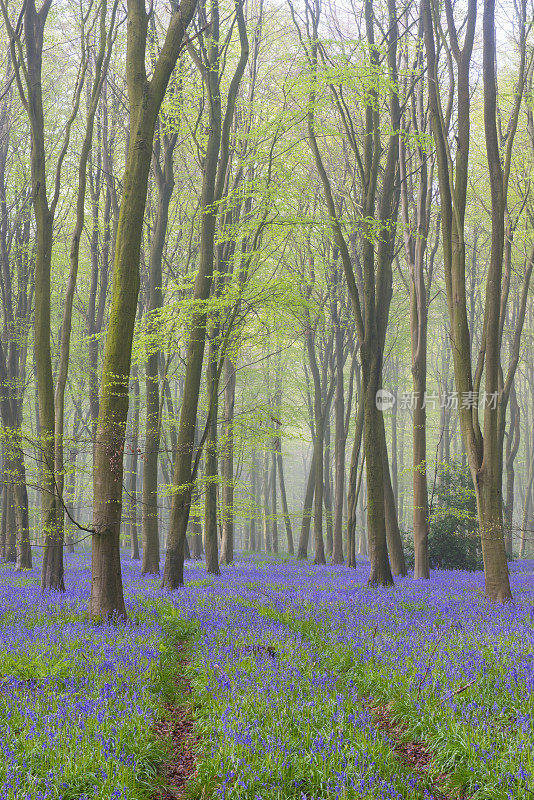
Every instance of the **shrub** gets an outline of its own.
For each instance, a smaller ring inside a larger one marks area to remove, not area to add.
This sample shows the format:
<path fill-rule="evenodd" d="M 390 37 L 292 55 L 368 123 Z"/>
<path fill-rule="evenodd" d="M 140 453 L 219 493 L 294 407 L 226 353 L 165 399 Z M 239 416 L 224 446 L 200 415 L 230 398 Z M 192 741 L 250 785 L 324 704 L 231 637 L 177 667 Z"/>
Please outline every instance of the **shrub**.
<path fill-rule="evenodd" d="M 430 520 L 429 543 L 429 566 L 434 569 L 456 569 L 474 571 L 482 568 L 481 546 L 478 531 L 475 494 L 469 469 L 453 461 L 450 465 L 440 465 L 433 497 L 431 486 L 429 499 L 432 503 Z M 405 534 L 404 539 L 406 561 L 409 567 L 413 569 L 414 561 L 413 536 L 411 532 Z"/>

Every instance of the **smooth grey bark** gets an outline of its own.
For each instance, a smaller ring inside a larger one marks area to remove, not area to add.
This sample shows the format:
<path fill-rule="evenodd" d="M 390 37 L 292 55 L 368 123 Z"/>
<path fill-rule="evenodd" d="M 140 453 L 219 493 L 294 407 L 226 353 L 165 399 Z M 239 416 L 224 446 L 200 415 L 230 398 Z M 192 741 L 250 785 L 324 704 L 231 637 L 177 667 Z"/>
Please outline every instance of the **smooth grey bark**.
<path fill-rule="evenodd" d="M 228 89 L 226 109 L 223 120 L 220 90 L 221 53 L 219 9 L 217 0 L 212 0 L 209 42 L 205 42 L 203 50 L 205 61 L 190 44 L 189 51 L 200 70 L 208 96 L 209 126 L 203 169 L 201 204 L 202 213 L 201 222 L 199 265 L 192 298 L 201 302 L 199 308 L 193 312 L 190 326 L 184 388 L 173 482 L 175 489 L 173 494 L 163 578 L 163 586 L 174 590 L 183 584 L 184 546 L 193 488 L 195 466 L 193 462 L 193 446 L 207 327 L 207 314 L 205 303 L 209 298 L 213 279 L 215 236 L 218 213 L 217 203 L 223 192 L 229 158 L 229 142 L 238 90 L 248 59 L 249 47 L 242 5 L 238 2 L 234 3 L 240 42 L 240 57 Z"/>
<path fill-rule="evenodd" d="M 358 500 L 360 495 L 360 486 L 363 467 L 363 462 L 360 470 L 358 470 L 358 465 L 360 458 L 361 446 L 363 437 L 364 419 L 364 414 L 363 393 L 358 379 L 358 401 L 356 409 L 356 421 L 354 441 L 351 453 L 351 458 L 348 479 L 348 493 L 347 502 L 348 508 L 347 531 L 347 562 L 348 566 L 355 568 L 356 564 L 356 532 Z"/>
<path fill-rule="evenodd" d="M 382 443 L 383 448 L 384 492 L 384 496 L 386 523 L 386 537 L 389 559 L 393 575 L 398 575 L 403 576 L 407 575 L 407 569 L 404 554 L 402 539 L 399 527 L 397 514 L 389 466 L 387 445 L 384 424 Z"/>
<path fill-rule="evenodd" d="M 517 399 L 516 391 L 514 382 L 510 395 L 510 420 L 505 455 L 506 479 L 506 491 L 504 507 L 504 520 L 506 555 L 509 560 L 513 560 L 513 552 L 514 532 L 513 523 L 514 501 L 515 475 L 514 463 L 519 449 L 521 428 L 520 423 L 520 409 Z"/>
<path fill-rule="evenodd" d="M 130 120 L 130 135 L 123 184 L 123 192 L 116 237 L 111 308 L 104 352 L 95 453 L 92 555 L 92 578 L 90 614 L 96 618 L 126 615 L 122 584 L 119 543 L 122 508 L 122 492 L 124 443 L 128 406 L 128 387 L 131 364 L 132 347 L 140 280 L 139 267 L 142 231 L 155 126 L 168 83 L 184 43 L 185 32 L 196 10 L 196 0 L 183 0 L 178 7 L 173 6 L 162 46 L 153 66 L 151 78 L 146 75 L 146 56 L 149 16 L 146 11 L 144 0 L 128 0 L 128 27 L 126 71 Z"/>
<path fill-rule="evenodd" d="M 299 560 L 303 560 L 307 559 L 308 553 L 308 547 L 312 516 L 313 512 L 313 501 L 316 483 L 316 470 L 315 466 L 316 460 L 316 452 L 314 448 L 307 481 L 304 500 L 303 513 L 297 555 Z"/>
<path fill-rule="evenodd" d="M 335 332 L 334 346 L 335 350 L 335 394 L 334 403 L 335 425 L 334 461 L 335 467 L 333 525 L 333 542 L 332 559 L 334 564 L 340 564 L 344 563 L 343 548 L 343 505 L 345 493 L 345 458 L 347 433 L 345 419 L 344 375 L 343 332 L 339 317 L 337 297 L 333 307 L 333 321 Z M 336 285 L 341 285 L 340 277 L 336 271 Z M 351 372 L 351 381 L 354 376 Z"/>
<path fill-rule="evenodd" d="M 261 485 L 262 499 L 262 524 L 263 544 L 265 552 L 271 552 L 272 548 L 271 525 L 272 527 L 272 515 L 270 503 L 271 499 L 270 484 L 269 480 L 271 476 L 270 465 L 270 454 L 268 441 L 264 443 L 263 454 L 262 483 Z"/>
<path fill-rule="evenodd" d="M 160 437 L 160 407 L 159 370 L 160 348 L 158 342 L 158 313 L 163 306 L 163 288 L 162 261 L 168 225 L 169 208 L 174 186 L 173 158 L 178 132 L 159 131 L 154 140 L 152 165 L 157 191 L 157 205 L 150 243 L 148 290 L 148 301 L 146 310 L 147 328 L 147 355 L 145 368 L 146 382 L 146 417 L 142 496 L 142 529 L 143 555 L 141 569 L 142 574 L 159 574 L 158 483 L 158 472 Z"/>
<path fill-rule="evenodd" d="M 236 366 L 228 355 L 225 359 L 224 376 L 225 384 L 224 393 L 223 454 L 222 477 L 223 481 L 222 492 L 223 528 L 221 551 L 221 562 L 227 564 L 233 563 L 234 555 L 234 422 L 236 379 Z"/>
<path fill-rule="evenodd" d="M 288 507 L 286 487 L 283 466 L 282 443 L 282 376 L 281 363 L 279 365 L 276 376 L 276 386 L 274 404 L 275 418 L 273 422 L 276 427 L 273 439 L 273 451 L 276 458 L 277 471 L 282 509 L 287 539 L 288 554 L 294 554 L 294 547 L 292 525 Z"/>
<path fill-rule="evenodd" d="M 138 476 L 139 434 L 140 402 L 139 369 L 136 362 L 132 368 L 131 388 L 132 392 L 131 437 L 130 472 L 127 480 L 129 528 L 128 536 L 130 543 L 131 560 L 140 561 L 138 526 L 137 493 Z"/>
<path fill-rule="evenodd" d="M 318 142 L 315 127 L 316 84 L 321 4 L 306 2 L 306 32 L 309 40 L 305 41 L 292 4 L 290 10 L 309 64 L 311 77 L 307 108 L 308 138 L 322 186 L 334 242 L 338 248 L 351 300 L 359 342 L 362 366 L 364 405 L 365 459 L 367 476 L 368 520 L 370 567 L 369 585 L 388 585 L 393 583 L 387 552 L 383 465 L 381 439 L 381 413 L 376 406 L 376 393 L 381 387 L 385 332 L 392 292 L 392 272 L 399 194 L 397 177 L 400 115 L 397 58 L 399 35 L 397 10 L 395 0 L 388 0 L 388 27 L 383 47 L 387 50 L 389 133 L 387 148 L 382 147 L 379 90 L 374 84 L 367 90 L 364 100 L 364 150 L 360 154 L 361 136 L 354 136 L 358 125 L 354 125 L 334 86 L 330 85 L 348 143 L 355 155 L 361 187 L 361 274 L 359 287 L 344 231 L 339 219 L 330 181 Z M 369 68 L 373 71 L 378 69 L 382 56 L 375 39 L 376 20 L 373 2 L 365 0 L 364 12 Z M 377 191 L 379 174 L 381 178 L 381 192 Z"/>
<path fill-rule="evenodd" d="M 333 520 L 332 497 L 331 449 L 331 440 L 330 419 L 328 415 L 326 419 L 325 432 L 324 463 L 324 503 L 326 523 L 326 553 L 331 559 L 333 552 Z"/>

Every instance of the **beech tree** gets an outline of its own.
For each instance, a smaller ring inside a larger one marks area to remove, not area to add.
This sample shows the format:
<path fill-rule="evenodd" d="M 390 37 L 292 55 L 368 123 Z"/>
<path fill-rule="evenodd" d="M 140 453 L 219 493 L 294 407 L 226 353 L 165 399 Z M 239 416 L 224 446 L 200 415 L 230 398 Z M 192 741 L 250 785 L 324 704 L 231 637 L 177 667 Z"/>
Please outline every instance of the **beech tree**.
<path fill-rule="evenodd" d="M 315 109 L 317 94 L 316 84 L 318 72 L 319 30 L 321 7 L 319 3 L 306 3 L 305 24 L 310 38 L 304 39 L 294 8 L 290 5 L 292 15 L 307 57 L 311 84 L 308 101 L 308 137 L 322 185 L 334 241 L 339 250 L 351 300 L 360 347 L 364 400 L 364 436 L 368 497 L 368 538 L 371 567 L 369 584 L 390 585 L 393 581 L 388 555 L 386 531 L 386 481 L 384 472 L 385 436 L 382 415 L 377 406 L 377 394 L 381 386 L 383 355 L 388 314 L 392 290 L 392 268 L 399 196 L 398 183 L 398 166 L 400 111 L 397 83 L 397 53 L 399 34 L 395 0 L 388 0 L 386 26 L 387 73 L 389 77 L 388 106 L 391 131 L 383 161 L 380 127 L 380 89 L 378 81 L 372 79 L 364 94 L 365 128 L 363 155 L 349 110 L 340 90 L 330 84 L 345 136 L 353 153 L 361 184 L 361 264 L 358 276 L 334 202 L 331 181 L 326 170 L 317 135 Z M 376 11 L 370 1 L 363 4 L 370 73 L 377 74 L 381 56 L 375 41 Z M 377 183 L 381 167 L 383 171 L 380 190 Z"/>
<path fill-rule="evenodd" d="M 104 352 L 95 448 L 94 481 L 94 506 L 92 546 L 92 576 L 90 612 L 93 617 L 109 617 L 114 614 L 125 615 L 120 562 L 119 537 L 122 508 L 122 487 L 125 432 L 128 408 L 128 390 L 133 336 L 139 288 L 139 263 L 143 220 L 156 121 L 171 75 L 184 44 L 185 32 L 195 13 L 196 0 L 183 0 L 179 7 L 173 4 L 165 38 L 149 79 L 146 72 L 146 55 L 149 17 L 143 0 L 127 0 L 128 28 L 126 70 L 130 120 L 129 141 L 116 239 L 111 306 Z"/>
<path fill-rule="evenodd" d="M 72 100 L 72 108 L 67 119 L 61 147 L 57 156 L 51 196 L 47 191 L 47 159 L 42 81 L 43 45 L 47 20 L 53 0 L 45 0 L 38 11 L 35 2 L 25 2 L 16 23 L 11 20 L 7 4 L 2 0 L 0 7 L 10 42 L 12 64 L 21 101 L 28 116 L 31 135 L 31 177 L 35 227 L 35 290 L 34 351 L 39 403 L 39 419 L 42 474 L 42 521 L 45 537 L 41 584 L 43 589 L 64 589 L 63 548 L 63 461 L 64 393 L 68 370 L 73 298 L 78 268 L 79 242 L 83 224 L 87 163 L 92 141 L 94 118 L 111 51 L 117 2 L 113 5 L 109 22 L 107 2 L 103 2 L 98 6 L 91 2 L 87 10 L 81 10 L 80 29 L 81 53 L 79 70 Z M 59 366 L 55 390 L 52 372 L 51 339 L 51 269 L 54 223 L 60 194 L 63 165 L 68 152 L 73 124 L 77 116 L 89 62 L 89 46 L 93 24 L 99 24 L 98 50 L 95 59 L 85 132 L 79 160 L 76 226 L 72 237 L 70 274 L 66 289 L 61 334 Z"/>
<path fill-rule="evenodd" d="M 189 50 L 200 70 L 208 97 L 208 136 L 203 164 L 199 266 L 192 295 L 198 306 L 193 313 L 190 328 L 182 405 L 175 458 L 174 483 L 163 580 L 163 587 L 176 588 L 183 583 L 183 569 L 184 551 L 194 478 L 192 474 L 194 439 L 206 335 L 207 315 L 205 304 L 209 297 L 213 278 L 215 249 L 215 232 L 218 215 L 218 203 L 223 195 L 229 156 L 229 140 L 239 86 L 248 60 L 249 46 L 242 4 L 238 1 L 234 5 L 240 44 L 240 57 L 229 85 L 225 108 L 223 113 L 220 87 L 222 60 L 219 8 L 217 0 L 212 0 L 210 35 L 200 55 L 190 46 Z M 218 554 L 216 531 L 210 528 L 205 538 L 206 560 L 209 571 L 218 572 Z M 213 389 L 210 400 L 208 428 L 215 418 L 212 409 L 215 399 L 217 377 L 211 362 Z M 207 473 L 212 476 L 214 469 L 208 465 Z M 207 453 L 211 450 L 208 442 Z"/>
<path fill-rule="evenodd" d="M 491 197 L 491 253 L 487 275 L 483 331 L 476 369 L 472 367 L 469 323 L 467 315 L 465 273 L 465 216 L 469 169 L 470 125 L 470 66 L 477 19 L 477 2 L 470 0 L 463 24 L 463 43 L 460 40 L 452 3 L 445 0 L 448 40 L 446 40 L 439 11 L 431 0 L 424 0 L 423 7 L 429 100 L 436 153 L 441 201 L 442 242 L 450 322 L 450 332 L 461 430 L 475 489 L 484 561 L 486 592 L 492 599 L 505 600 L 511 597 L 503 530 L 502 471 L 504 424 L 508 399 L 517 361 L 514 356 L 504 380 L 501 363 L 502 319 L 506 309 L 507 292 L 502 280 L 505 212 L 512 150 L 523 94 L 526 72 L 525 34 L 526 6 L 521 5 L 521 48 L 519 78 L 509 119 L 504 154 L 500 150 L 498 137 L 495 26 L 495 8 L 491 0 L 484 2 L 483 31 L 484 126 Z M 448 48 L 448 78 L 453 91 L 457 93 L 457 117 L 455 134 L 450 131 L 450 120 L 444 112 L 439 92 L 439 70 L 436 52 L 436 39 Z M 495 398 L 485 403 L 483 431 L 480 426 L 478 395 L 484 373 L 486 398 Z M 518 349 L 525 312 L 516 325 L 516 340 Z M 524 281 L 526 303 L 531 270 L 527 270 Z M 453 60 L 456 67 L 456 81 L 452 69 Z M 455 148 L 450 147 L 453 134 L 455 138 Z"/>

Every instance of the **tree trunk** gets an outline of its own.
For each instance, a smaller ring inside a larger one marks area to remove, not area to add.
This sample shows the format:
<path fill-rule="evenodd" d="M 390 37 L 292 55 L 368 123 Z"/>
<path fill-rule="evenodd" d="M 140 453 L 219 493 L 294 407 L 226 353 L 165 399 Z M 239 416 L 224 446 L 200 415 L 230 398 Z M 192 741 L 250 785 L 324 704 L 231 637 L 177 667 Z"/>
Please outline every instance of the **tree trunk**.
<path fill-rule="evenodd" d="M 129 537 L 130 542 L 131 558 L 136 561 L 140 560 L 139 548 L 138 525 L 137 498 L 138 469 L 139 453 L 139 427 L 140 405 L 139 396 L 140 392 L 139 381 L 139 369 L 136 362 L 132 369 L 132 378 L 131 382 L 132 392 L 132 423 L 131 450 L 130 470 L 128 482 Z"/>
<path fill-rule="evenodd" d="M 271 529 L 272 521 L 271 517 L 269 484 L 270 470 L 269 447 L 267 441 L 264 446 L 263 466 L 262 485 L 263 498 L 262 509 L 263 533 L 263 539 L 265 552 L 271 552 L 272 546 Z"/>
<path fill-rule="evenodd" d="M 340 325 L 338 323 L 335 334 L 336 379 L 335 400 L 335 448 L 334 452 L 335 470 L 333 527 L 333 545 L 332 560 L 335 565 L 344 563 L 343 550 L 343 506 L 345 491 L 345 458 L 346 446 L 345 423 L 344 383 L 343 366 L 343 333 Z"/>
<path fill-rule="evenodd" d="M 359 493 L 358 509 L 360 524 L 360 535 L 358 545 L 358 551 L 361 556 L 366 557 L 368 556 L 367 544 L 366 511 L 367 504 L 366 491 L 366 486 L 364 485 Z M 360 473 L 361 475 L 363 472 L 363 467 Z"/>
<path fill-rule="evenodd" d="M 397 433 L 398 427 L 398 402 L 394 402 L 391 412 L 391 479 L 394 502 L 394 504 L 397 514 L 399 509 L 398 460 L 398 437 Z M 396 370 L 398 369 L 398 365 L 395 361 L 392 369 Z"/>
<path fill-rule="evenodd" d="M 534 470 L 532 464 L 532 455 L 529 466 L 529 476 L 525 494 L 521 531 L 521 536 L 519 552 L 519 558 L 522 559 L 525 557 L 527 549 L 526 544 L 528 539 L 529 541 L 532 535 L 528 528 L 529 517 L 531 513 L 532 499 L 532 495 L 534 480 Z"/>
<path fill-rule="evenodd" d="M 388 552 L 393 575 L 398 575 L 403 576 L 407 575 L 407 571 L 404 554 L 401 534 L 399 528 L 397 515 L 390 473 L 385 430 L 383 426 L 384 499 L 386 523 L 386 536 Z"/>
<path fill-rule="evenodd" d="M 499 329 L 501 306 L 502 267 L 504 247 L 504 221 L 506 200 L 503 182 L 503 174 L 497 132 L 495 12 L 495 0 L 484 0 L 483 27 L 484 124 L 491 193 L 492 223 L 491 249 L 486 299 L 485 377 L 486 397 L 497 396 L 499 388 L 500 358 L 500 340 Z M 499 440 L 499 408 L 497 403 L 494 409 L 491 404 L 486 406 L 484 414 L 484 440 L 482 461 L 478 470 L 471 454 L 471 466 L 474 473 L 481 526 L 482 548 L 484 564 L 486 594 L 493 599 L 503 601 L 511 598 L 508 567 L 504 538 L 502 508 L 502 444 Z"/>
<path fill-rule="evenodd" d="M 316 434 L 315 449 L 316 453 L 315 462 L 315 480 L 314 501 L 313 524 L 314 550 L 314 564 L 318 565 L 322 565 L 326 563 L 324 548 L 323 531 L 323 505 L 324 487 L 323 483 L 324 477 L 324 419 L 316 420 Z"/>
<path fill-rule="evenodd" d="M 426 409 L 423 404 L 426 396 L 426 347 L 425 349 L 425 358 L 419 363 L 413 365 L 414 394 L 415 402 L 413 410 L 413 485 L 414 507 L 414 552 L 415 556 L 414 573 L 414 578 L 428 579 L 430 575 L 428 550 L 429 518 L 428 492 L 426 462 Z"/>
<path fill-rule="evenodd" d="M 233 564 L 234 554 L 234 420 L 236 377 L 236 368 L 230 357 L 225 357 L 225 387 L 224 396 L 225 400 L 224 421 L 223 476 L 223 532 L 221 552 L 221 561 L 226 564 Z"/>
<path fill-rule="evenodd" d="M 471 360 L 471 341 L 467 315 L 465 275 L 465 247 L 464 234 L 470 139 L 470 64 L 476 28 L 477 0 L 469 1 L 462 48 L 453 27 L 449 32 L 454 39 L 452 51 L 456 66 L 456 77 L 458 118 L 453 184 L 447 138 L 438 93 L 438 71 L 432 12 L 429 0 L 422 1 L 427 62 L 428 92 L 438 168 L 441 204 L 443 258 L 449 309 L 451 338 L 456 387 L 460 401 L 459 413 L 462 438 L 475 489 L 484 564 L 486 595 L 493 600 L 506 600 L 511 598 L 502 520 L 502 447 L 499 438 L 499 402 L 485 407 L 483 437 L 480 427 L 478 406 L 464 404 L 464 399 L 478 391 L 484 366 L 486 398 L 499 397 L 502 267 L 504 247 L 504 218 L 506 206 L 506 189 L 497 130 L 495 11 L 493 0 L 484 0 L 483 37 L 484 126 L 491 195 L 491 252 L 487 276 L 483 339 L 477 367 L 473 376 Z M 454 14 L 451 0 L 445 0 L 448 18 Z M 513 139 L 515 129 L 512 125 L 507 135 L 510 143 Z"/>
<path fill-rule="evenodd" d="M 333 552 L 333 525 L 332 502 L 332 486 L 331 463 L 331 446 L 330 421 L 327 416 L 325 431 L 324 466 L 324 503 L 327 529 L 326 536 L 326 553 L 331 559 Z"/>
<path fill-rule="evenodd" d="M 121 577 L 119 538 L 121 521 L 124 441 L 128 407 L 128 389 L 134 328 L 138 298 L 140 249 L 155 126 L 162 100 L 182 46 L 182 39 L 196 8 L 195 0 L 184 0 L 171 16 L 162 49 L 153 67 L 151 80 L 147 79 L 145 68 L 148 18 L 143 0 L 128 0 L 128 38 L 126 71 L 130 114 L 130 136 L 123 183 L 123 192 L 116 238 L 111 307 L 104 353 L 95 451 L 92 556 L 92 582 L 89 608 L 91 616 L 98 618 L 126 615 Z"/>
<path fill-rule="evenodd" d="M 376 401 L 377 393 L 380 386 L 380 367 L 381 357 L 375 342 L 375 347 L 362 348 L 362 365 L 364 400 L 364 449 L 366 464 L 367 486 L 367 524 L 370 567 L 369 586 L 387 586 L 394 585 L 388 555 L 386 534 L 385 485 L 383 449 L 383 420 L 381 411 L 377 410 Z"/>
<path fill-rule="evenodd" d="M 277 492 L 277 458 L 275 438 L 277 437 L 275 433 L 271 440 L 271 478 L 270 476 L 272 523 L 271 529 L 272 533 L 272 550 L 274 553 L 278 553 L 278 545 Z"/>
<path fill-rule="evenodd" d="M 294 554 L 294 546 L 292 528 L 288 507 L 286 489 L 283 468 L 283 462 L 281 438 L 279 434 L 276 439 L 276 452 L 277 458 L 279 486 L 287 538 L 288 553 L 292 555 Z"/>
<path fill-rule="evenodd" d="M 111 20 L 109 34 L 106 30 L 107 4 L 102 4 L 101 11 L 99 44 L 94 61 L 94 71 L 92 87 L 88 91 L 87 114 L 85 132 L 81 147 L 78 167 L 75 227 L 71 238 L 70 259 L 70 268 L 66 286 L 60 334 L 60 344 L 54 400 L 55 431 L 54 436 L 55 458 L 54 469 L 57 512 L 58 540 L 63 537 L 65 516 L 64 511 L 64 417 L 65 395 L 69 364 L 73 309 L 79 263 L 80 242 L 83 232 L 85 217 L 85 206 L 87 182 L 87 167 L 93 138 L 94 122 L 100 98 L 103 82 L 111 56 L 116 10 L 119 3 L 115 0 L 111 14 Z M 62 572 L 63 568 L 62 562 L 55 568 Z"/>
<path fill-rule="evenodd" d="M 316 451 L 314 446 L 306 487 L 302 520 L 297 556 L 299 560 L 307 560 L 308 548 L 314 497 L 316 482 Z"/>
<path fill-rule="evenodd" d="M 175 489 L 172 500 L 163 582 L 164 588 L 175 589 L 183 584 L 184 545 L 192 493 L 192 468 L 193 446 L 206 335 L 207 315 L 205 304 L 210 295 L 213 275 L 215 235 L 218 210 L 216 202 L 222 195 L 229 154 L 228 146 L 238 88 L 248 60 L 248 42 L 242 6 L 236 2 L 235 7 L 241 47 L 240 58 L 228 91 L 228 98 L 223 125 L 220 92 L 219 9 L 217 0 L 212 0 L 209 44 L 205 50 L 207 61 L 202 63 L 201 71 L 208 94 L 209 124 L 203 168 L 199 265 L 193 292 L 193 299 L 201 302 L 192 315 L 186 361 L 184 388 L 173 482 Z"/>
<path fill-rule="evenodd" d="M 128 381 L 130 373 L 132 346 L 139 288 L 139 261 L 143 220 L 155 119 L 138 108 L 131 107 L 131 137 L 124 179 L 124 190 L 116 242 L 111 312 L 105 346 L 95 447 L 93 525 L 95 532 L 92 538 L 92 580 L 90 604 L 90 615 L 96 618 L 126 615 L 121 577 L 119 536 L 122 510 L 123 455 L 128 402 Z"/>
<path fill-rule="evenodd" d="M 163 305 L 163 292 L 162 261 L 168 225 L 169 207 L 174 187 L 173 156 L 178 133 L 166 134 L 156 136 L 154 146 L 153 169 L 158 190 L 158 202 L 151 241 L 149 265 L 149 282 L 147 316 L 148 353 L 146 363 L 146 424 L 142 495 L 142 525 L 143 557 L 141 570 L 142 574 L 159 574 L 158 486 L 158 472 L 160 437 L 160 419 L 159 367 L 160 351 L 158 340 L 158 313 Z M 162 138 L 164 143 L 163 166 L 160 162 Z"/>
<path fill-rule="evenodd" d="M 1 527 L 0 532 L 0 559 L 6 561 L 7 545 L 7 519 L 8 497 L 8 484 L 5 478 L 3 466 L 2 467 L 2 493 L 1 497 L 2 501 Z M 2 459 L 2 466 L 4 463 L 4 459 Z"/>
<path fill-rule="evenodd" d="M 364 416 L 363 393 L 360 388 L 356 419 L 355 436 L 351 456 L 351 460 L 349 472 L 347 506 L 348 504 L 347 535 L 347 565 L 353 568 L 356 568 L 356 535 L 357 507 L 359 495 L 358 464 L 360 455 L 364 423 Z"/>
<path fill-rule="evenodd" d="M 504 509 L 504 521 L 506 541 L 506 553 L 509 560 L 513 560 L 513 527 L 514 493 L 515 476 L 514 463 L 519 448 L 521 428 L 520 423 L 520 412 L 514 383 L 511 390 L 510 397 L 510 423 L 508 437 L 506 447 L 506 499 Z"/>
<path fill-rule="evenodd" d="M 195 560 L 201 560 L 203 551 L 202 544 L 202 524 L 201 517 L 196 513 L 192 515 L 191 524 L 192 550 L 192 558 Z M 197 498 L 194 499 L 198 502 Z"/>
<path fill-rule="evenodd" d="M 212 344 L 210 343 L 206 375 L 209 403 L 210 417 L 205 445 L 205 491 L 204 534 L 207 571 L 212 574 L 220 575 L 218 545 L 218 516 L 217 499 L 218 461 L 217 444 L 218 410 L 219 403 L 218 398 L 217 359 L 218 348 L 214 353 Z"/>
<path fill-rule="evenodd" d="M 5 562 L 15 564 L 17 556 L 16 549 L 16 524 L 14 502 L 14 493 L 12 479 L 10 476 L 9 481 L 6 487 L 4 510 L 5 518 L 5 528 L 6 532 L 5 537 L 6 542 L 5 553 Z"/>
<path fill-rule="evenodd" d="M 249 534 L 250 539 L 249 543 L 251 552 L 256 552 L 256 533 L 257 513 L 258 505 L 257 500 L 258 488 L 257 471 L 258 467 L 256 450 L 253 450 L 251 462 L 251 472 L 250 477 L 251 485 L 250 489 L 251 503 L 250 517 Z"/>
<path fill-rule="evenodd" d="M 30 537 L 28 499 L 23 451 L 21 447 L 17 446 L 14 454 L 13 463 L 13 472 L 15 477 L 15 481 L 13 495 L 13 499 L 15 506 L 15 520 L 17 532 L 16 537 L 16 564 L 17 570 L 24 570 L 32 568 L 32 558 Z"/>

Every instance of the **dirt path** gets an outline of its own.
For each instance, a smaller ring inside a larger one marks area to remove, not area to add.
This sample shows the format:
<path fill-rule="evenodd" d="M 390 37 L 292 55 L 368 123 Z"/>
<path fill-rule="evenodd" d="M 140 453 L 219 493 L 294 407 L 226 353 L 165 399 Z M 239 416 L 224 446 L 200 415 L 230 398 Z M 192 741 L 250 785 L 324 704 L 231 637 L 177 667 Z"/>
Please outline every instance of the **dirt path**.
<path fill-rule="evenodd" d="M 162 766 L 161 773 L 165 785 L 155 793 L 154 800 L 177 800 L 183 796 L 183 790 L 186 783 L 194 774 L 196 769 L 195 750 L 198 739 L 194 732 L 194 720 L 189 704 L 185 702 L 176 705 L 166 704 L 164 717 L 155 724 L 156 734 L 171 741 L 171 748 L 168 758 Z M 189 695 L 191 691 L 190 685 L 186 678 L 180 675 L 180 667 L 186 664 L 180 652 L 177 662 L 177 675 L 176 680 L 177 696 Z"/>
<path fill-rule="evenodd" d="M 368 701 L 368 706 L 375 722 L 379 728 L 386 732 L 392 741 L 394 751 L 398 756 L 413 772 L 424 780 L 432 794 L 433 800 L 465 800 L 464 796 L 447 794 L 439 786 L 446 782 L 447 775 L 440 775 L 432 780 L 429 775 L 429 767 L 432 760 L 431 753 L 423 741 L 406 741 L 405 728 L 401 723 L 393 719 L 390 708 L 386 705 L 375 705 Z"/>

